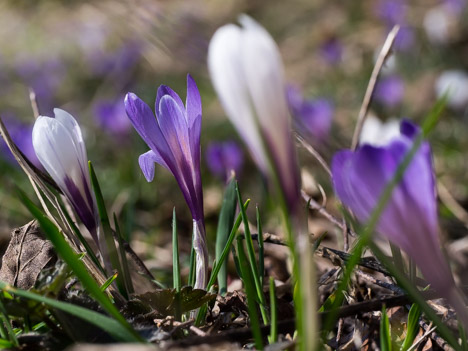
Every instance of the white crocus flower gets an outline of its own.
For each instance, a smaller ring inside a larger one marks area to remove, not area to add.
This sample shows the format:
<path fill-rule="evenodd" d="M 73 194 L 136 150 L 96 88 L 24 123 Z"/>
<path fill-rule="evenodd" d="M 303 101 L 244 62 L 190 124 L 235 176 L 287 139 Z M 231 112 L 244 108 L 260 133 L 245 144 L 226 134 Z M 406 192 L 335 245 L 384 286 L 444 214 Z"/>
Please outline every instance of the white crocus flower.
<path fill-rule="evenodd" d="M 35 152 L 42 165 L 69 200 L 77 214 L 91 234 L 96 243 L 99 245 L 97 235 L 98 219 L 94 194 L 91 189 L 87 155 L 85 146 L 80 127 L 76 121 L 70 114 L 63 110 L 55 108 L 54 111 L 55 117 L 39 116 L 35 122 L 32 134 L 32 141 Z"/>
<path fill-rule="evenodd" d="M 276 172 L 288 205 L 293 206 L 298 203 L 299 191 L 299 176 L 294 147 L 290 131 L 290 117 L 286 98 L 283 67 L 279 51 L 274 41 L 265 29 L 248 16 L 242 15 L 239 20 L 241 27 L 231 24 L 226 25 L 218 29 L 211 40 L 208 52 L 208 67 L 213 84 L 227 115 L 248 146 L 253 158 L 262 172 L 271 177 L 270 171 Z"/>
<path fill-rule="evenodd" d="M 375 146 L 383 146 L 388 144 L 391 140 L 400 135 L 400 120 L 393 118 L 385 122 L 383 122 L 375 116 L 371 115 L 366 118 L 363 126 L 360 137 L 359 142 L 361 144 L 369 144 Z"/>
<path fill-rule="evenodd" d="M 447 94 L 447 104 L 451 107 L 455 109 L 462 109 L 468 106 L 468 75 L 465 71 L 459 70 L 447 70 L 442 73 L 436 81 L 435 86 L 435 91 L 438 98 L 440 98 L 446 94 Z"/>

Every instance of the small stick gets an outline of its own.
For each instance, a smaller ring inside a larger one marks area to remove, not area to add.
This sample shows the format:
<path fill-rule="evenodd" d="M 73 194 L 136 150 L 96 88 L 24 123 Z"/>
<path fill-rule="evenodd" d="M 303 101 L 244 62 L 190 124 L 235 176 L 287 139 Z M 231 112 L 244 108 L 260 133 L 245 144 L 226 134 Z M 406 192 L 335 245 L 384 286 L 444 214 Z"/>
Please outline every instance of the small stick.
<path fill-rule="evenodd" d="M 328 165 L 324 159 L 318 152 L 315 148 L 314 148 L 308 143 L 298 134 L 296 132 L 296 137 L 297 139 L 304 148 L 317 160 L 330 177 L 331 177 L 332 174 L 330 169 Z"/>
<path fill-rule="evenodd" d="M 367 115 L 368 110 L 374 90 L 376 85 L 379 74 L 389 54 L 399 30 L 399 25 L 395 25 L 392 29 L 388 35 L 384 44 L 380 52 L 371 75 L 365 94 L 359 113 L 358 118 L 354 132 L 352 142 L 351 149 L 354 150 L 356 149 L 365 119 Z"/>
<path fill-rule="evenodd" d="M 35 91 L 31 88 L 29 88 L 29 96 L 33 113 L 34 118 L 37 119 L 40 115 Z"/>

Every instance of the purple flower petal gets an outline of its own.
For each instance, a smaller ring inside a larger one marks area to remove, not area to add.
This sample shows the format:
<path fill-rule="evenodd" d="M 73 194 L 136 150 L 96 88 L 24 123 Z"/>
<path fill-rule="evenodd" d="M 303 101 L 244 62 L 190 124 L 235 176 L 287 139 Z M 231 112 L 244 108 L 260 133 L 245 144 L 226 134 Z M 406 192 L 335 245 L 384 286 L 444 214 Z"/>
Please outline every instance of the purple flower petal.
<path fill-rule="evenodd" d="M 155 110 L 157 113 L 160 109 L 160 101 L 162 97 L 167 96 L 171 96 L 175 101 L 179 107 L 180 111 L 185 111 L 185 107 L 183 103 L 178 94 L 169 87 L 165 85 L 161 85 L 158 89 L 155 104 Z"/>
<path fill-rule="evenodd" d="M 149 150 L 149 151 L 139 156 L 139 164 L 142 171 L 144 175 L 148 182 L 150 182 L 154 179 L 155 167 L 155 163 L 157 163 L 161 165 L 167 169 L 169 169 L 165 162 L 160 155 L 151 150 Z"/>
<path fill-rule="evenodd" d="M 202 115 L 202 110 L 201 99 L 196 83 L 190 75 L 187 75 L 187 90 L 186 105 L 188 125 L 191 126 L 194 122 L 197 117 Z"/>

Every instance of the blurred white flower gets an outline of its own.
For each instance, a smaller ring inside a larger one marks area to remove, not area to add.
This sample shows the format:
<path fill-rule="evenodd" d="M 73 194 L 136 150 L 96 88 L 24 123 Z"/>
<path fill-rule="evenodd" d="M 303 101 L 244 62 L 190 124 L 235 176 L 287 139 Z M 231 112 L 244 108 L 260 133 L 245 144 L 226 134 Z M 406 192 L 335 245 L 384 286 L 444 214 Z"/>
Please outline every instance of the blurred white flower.
<path fill-rule="evenodd" d="M 460 109 L 466 107 L 468 104 L 468 74 L 461 70 L 449 70 L 442 73 L 436 81 L 435 86 L 435 91 L 438 98 L 442 97 L 444 94 L 448 94 L 448 98 L 447 105 L 455 109 Z"/>
<path fill-rule="evenodd" d="M 382 146 L 388 144 L 391 140 L 400 135 L 400 121 L 393 118 L 385 122 L 383 122 L 375 116 L 371 115 L 366 118 L 366 119 L 361 132 L 360 139 L 360 144 L 369 144 L 375 146 Z"/>

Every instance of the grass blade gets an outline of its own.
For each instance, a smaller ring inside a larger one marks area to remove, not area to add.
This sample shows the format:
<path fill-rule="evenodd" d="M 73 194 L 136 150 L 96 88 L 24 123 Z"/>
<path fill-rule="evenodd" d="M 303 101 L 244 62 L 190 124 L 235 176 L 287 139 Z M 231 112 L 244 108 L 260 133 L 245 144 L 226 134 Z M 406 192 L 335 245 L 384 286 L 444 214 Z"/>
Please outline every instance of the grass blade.
<path fill-rule="evenodd" d="M 258 236 L 259 254 L 258 265 L 259 273 L 262 286 L 263 286 L 264 280 L 265 271 L 264 266 L 264 246 L 263 237 L 262 224 L 259 209 L 257 204 L 256 209 L 257 230 Z"/>
<path fill-rule="evenodd" d="M 126 342 L 131 342 L 144 341 L 141 337 L 132 330 L 131 331 L 116 320 L 94 311 L 79 306 L 45 297 L 31 292 L 15 288 L 0 280 L 0 289 L 20 297 L 43 303 L 49 306 L 63 311 L 80 318 L 102 329 L 118 340 Z"/>
<path fill-rule="evenodd" d="M 239 214 L 234 224 L 227 241 L 222 253 L 220 256 L 220 260 L 215 263 L 212 270 L 210 278 L 208 282 L 206 290 L 209 291 L 214 284 L 224 261 L 226 260 L 233 242 L 236 236 L 237 232 L 242 220 L 241 214 Z M 195 323 L 196 326 L 199 326 L 204 319 L 206 314 L 207 309 L 207 305 L 205 303 L 199 310 Z M 247 199 L 243 206 L 244 210 L 247 209 L 251 199 Z"/>
<path fill-rule="evenodd" d="M 227 186 L 225 191 L 222 205 L 219 216 L 216 237 L 216 262 L 223 262 L 218 275 L 219 294 L 223 295 L 227 292 L 227 263 L 225 260 L 221 261 L 219 260 L 225 246 L 234 223 L 237 201 L 235 187 L 235 179 L 233 178 Z"/>
<path fill-rule="evenodd" d="M 173 209 L 172 233 L 173 260 L 173 287 L 177 290 L 175 291 L 180 292 L 181 282 L 180 270 L 179 261 L 179 251 L 178 247 L 177 228 L 177 224 L 175 206 Z"/>
<path fill-rule="evenodd" d="M 85 266 L 65 240 L 57 228 L 31 201 L 22 191 L 18 189 L 19 198 L 31 213 L 38 221 L 47 238 L 51 241 L 57 252 L 63 260 L 72 270 L 83 286 L 87 291 L 121 326 L 127 330 L 127 334 L 132 334 L 134 340 L 142 340 L 140 336 L 137 334 L 103 292 L 102 294 L 100 287 L 94 279 L 88 272 Z"/>
<path fill-rule="evenodd" d="M 195 252 L 194 248 L 192 247 L 190 257 L 189 269 L 188 284 L 189 286 L 193 287 L 195 283 Z M 193 246 L 193 236 L 192 238 L 192 246 Z"/>
<path fill-rule="evenodd" d="M 389 320 L 388 315 L 387 315 L 385 306 L 383 306 L 380 324 L 380 347 L 381 351 L 392 351 L 392 346 L 390 328 Z"/>
<path fill-rule="evenodd" d="M 413 304 L 411 307 L 408 315 L 406 336 L 403 343 L 401 347 L 401 351 L 405 351 L 409 349 L 413 343 L 415 338 L 418 333 L 419 329 L 419 321 L 421 314 L 421 309 L 418 304 Z"/>
<path fill-rule="evenodd" d="M 241 208 L 241 213 L 244 226 L 246 245 L 248 254 L 248 258 L 252 275 L 257 293 L 257 297 L 260 303 L 260 308 L 264 324 L 269 324 L 269 318 L 266 309 L 266 300 L 263 292 L 263 288 L 260 277 L 256 261 L 255 252 L 253 244 L 253 241 L 249 227 L 248 219 L 246 213 L 246 212 L 242 206 L 242 197 L 237 182 L 236 185 L 236 190 L 238 203 Z"/>
<path fill-rule="evenodd" d="M 270 304 L 270 329 L 269 344 L 277 342 L 278 338 L 278 328 L 277 330 L 278 316 L 277 305 L 275 287 L 274 279 L 270 276 L 269 282 Z"/>
<path fill-rule="evenodd" d="M 19 347 L 19 343 L 15 333 L 12 326 L 6 310 L 3 303 L 2 298 L 0 298 L 0 319 L 1 319 L 3 323 L 2 324 L 6 327 L 6 331 L 8 336 L 8 340 L 15 346 Z"/>
<path fill-rule="evenodd" d="M 118 273 L 115 273 L 115 274 L 108 278 L 104 284 L 102 284 L 100 288 L 102 292 L 105 292 L 110 285 L 114 282 L 117 277 Z"/>
<path fill-rule="evenodd" d="M 252 331 L 254 337 L 255 345 L 256 349 L 263 350 L 263 344 L 259 321 L 257 311 L 256 287 L 255 286 L 253 274 L 244 250 L 242 238 L 237 238 L 237 251 L 239 259 L 240 268 L 242 275 L 241 277 L 243 281 L 246 292 L 247 298 L 247 305 L 250 319 L 250 323 Z"/>
<path fill-rule="evenodd" d="M 95 194 L 99 214 L 102 226 L 105 242 L 107 252 L 102 253 L 106 262 L 106 253 L 110 261 L 113 269 L 117 270 L 118 275 L 116 281 L 117 286 L 121 294 L 128 300 L 128 293 L 126 289 L 127 284 L 123 280 L 123 275 L 118 253 L 110 225 L 110 223 L 102 193 L 98 180 L 91 162 L 89 161 L 88 163 L 92 186 Z"/>
<path fill-rule="evenodd" d="M 122 272 L 124 276 L 123 280 L 124 280 L 128 294 L 132 294 L 134 292 L 134 288 L 130 272 L 126 254 L 124 246 L 124 239 L 120 230 L 120 227 L 115 213 L 113 215 L 115 232 L 118 241 L 119 249 L 120 256 L 122 265 Z"/>

